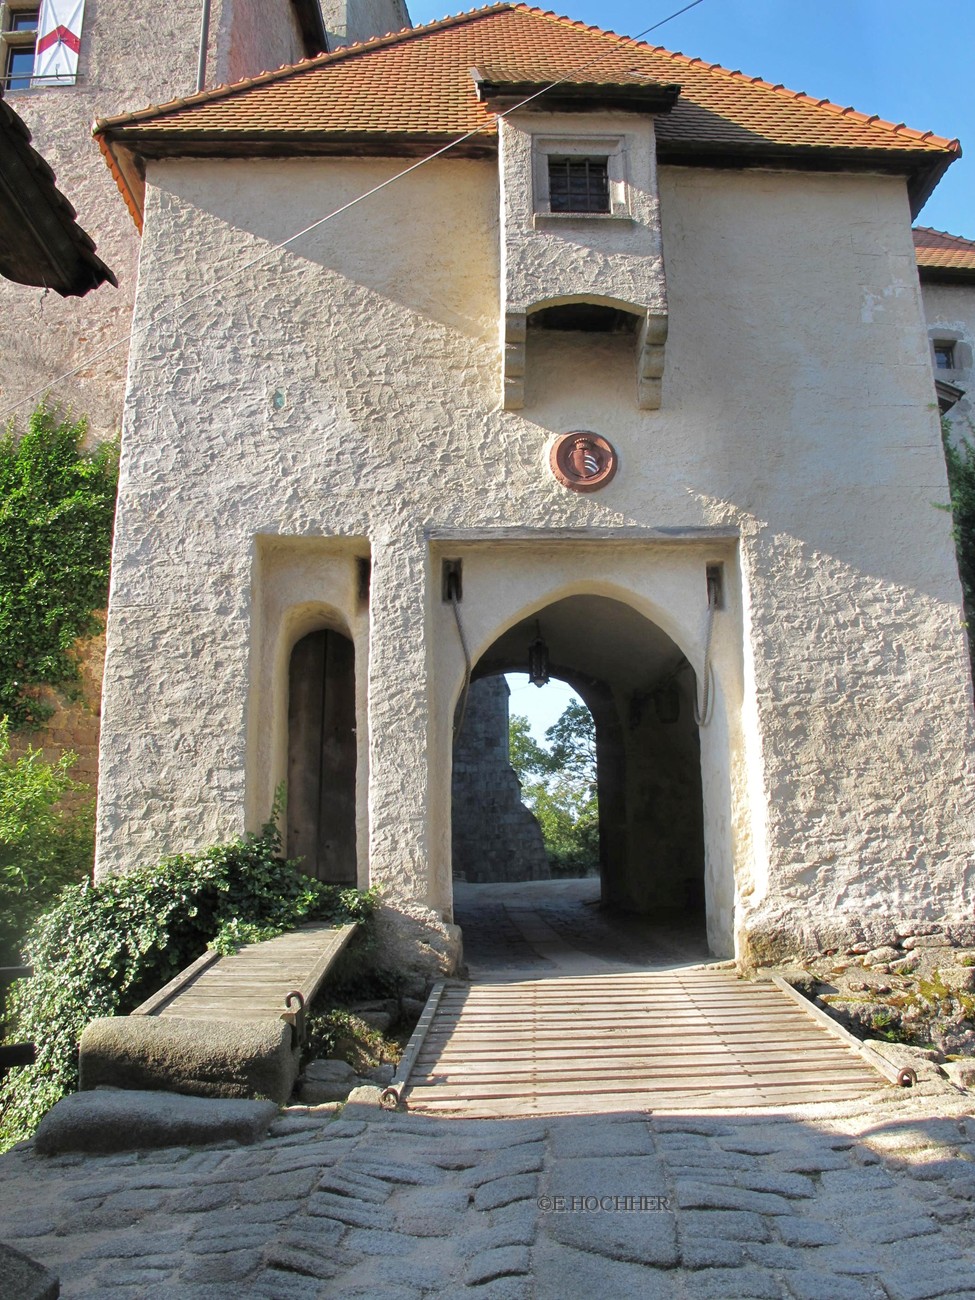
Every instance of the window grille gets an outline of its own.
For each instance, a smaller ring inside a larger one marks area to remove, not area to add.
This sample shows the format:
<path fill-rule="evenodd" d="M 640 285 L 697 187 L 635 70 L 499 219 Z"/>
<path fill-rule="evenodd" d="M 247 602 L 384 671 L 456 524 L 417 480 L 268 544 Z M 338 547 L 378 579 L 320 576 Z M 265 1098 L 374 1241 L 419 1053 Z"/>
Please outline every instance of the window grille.
<path fill-rule="evenodd" d="M 604 157 L 587 157 L 550 155 L 548 159 L 549 193 L 549 208 L 553 212 L 610 213 L 610 200 L 608 170 L 608 159 Z"/>

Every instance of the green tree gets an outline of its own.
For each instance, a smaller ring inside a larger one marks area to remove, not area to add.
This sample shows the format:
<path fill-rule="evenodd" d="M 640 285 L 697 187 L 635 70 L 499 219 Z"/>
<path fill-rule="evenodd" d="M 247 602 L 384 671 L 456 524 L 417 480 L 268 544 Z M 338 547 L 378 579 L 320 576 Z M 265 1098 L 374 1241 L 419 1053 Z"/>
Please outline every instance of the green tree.
<path fill-rule="evenodd" d="M 30 418 L 26 431 L 19 437 L 11 426 L 0 439 L 0 715 L 7 715 L 13 730 L 34 725 L 47 715 L 35 692 L 40 684 L 72 688 L 79 677 L 74 648 L 75 640 L 101 630 L 94 612 L 106 603 L 117 480 L 117 446 L 108 443 L 89 454 L 83 450 L 87 422 L 62 419 L 43 405 Z"/>
<path fill-rule="evenodd" d="M 596 779 L 595 728 L 590 712 L 581 702 L 572 702 L 546 733 L 547 747 L 540 746 L 531 734 L 527 718 L 516 714 L 510 718 L 509 737 L 510 760 L 522 785 L 522 797 L 539 822 L 553 873 L 564 875 L 581 875 L 599 868 L 598 806 Z"/>

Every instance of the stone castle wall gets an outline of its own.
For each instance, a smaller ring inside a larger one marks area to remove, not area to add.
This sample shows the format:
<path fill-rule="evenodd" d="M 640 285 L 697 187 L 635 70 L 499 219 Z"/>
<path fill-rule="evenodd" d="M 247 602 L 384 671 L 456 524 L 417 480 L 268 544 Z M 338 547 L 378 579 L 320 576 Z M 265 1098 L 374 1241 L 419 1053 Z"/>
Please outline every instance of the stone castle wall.
<path fill-rule="evenodd" d="M 508 746 L 509 690 L 502 675 L 479 680 L 471 685 L 462 731 L 454 746 L 452 793 L 452 857 L 454 878 L 477 883 L 547 879 L 551 874 L 540 827 L 532 812 L 521 802 L 519 780 L 510 763 Z"/>

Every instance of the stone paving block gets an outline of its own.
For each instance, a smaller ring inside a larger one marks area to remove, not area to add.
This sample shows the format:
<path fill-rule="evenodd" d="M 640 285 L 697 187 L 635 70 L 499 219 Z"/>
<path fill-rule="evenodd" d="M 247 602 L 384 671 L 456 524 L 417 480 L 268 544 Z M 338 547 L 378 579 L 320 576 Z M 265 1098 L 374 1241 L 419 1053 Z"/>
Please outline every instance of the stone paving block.
<path fill-rule="evenodd" d="M 412 1287 L 420 1291 L 436 1291 L 446 1289 L 446 1295 L 454 1295 L 459 1288 L 456 1276 L 457 1260 L 453 1254 L 447 1259 L 426 1256 L 419 1258 L 413 1256 L 403 1257 L 402 1253 L 398 1256 L 384 1257 L 375 1261 L 377 1278 L 385 1284 Z M 347 1300 L 343 1291 L 342 1300 Z"/>
<path fill-rule="evenodd" d="M 143 1288 L 145 1293 L 151 1293 L 161 1280 L 161 1273 L 147 1264 L 139 1266 L 125 1266 L 113 1268 L 110 1276 L 112 1286 L 130 1286 Z"/>
<path fill-rule="evenodd" d="M 427 1189 L 423 1188 L 410 1193 L 401 1194 L 396 1203 L 397 1225 L 404 1234 L 421 1237 L 436 1237 L 449 1236 L 461 1230 L 472 1203 L 472 1195 L 466 1189 L 444 1188 Z"/>
<path fill-rule="evenodd" d="M 317 1168 L 307 1168 L 281 1173 L 265 1173 L 242 1182 L 238 1191 L 238 1200 L 243 1203 L 283 1200 L 300 1200 L 307 1196 L 319 1181 L 319 1172 Z"/>
<path fill-rule="evenodd" d="M 727 1152 L 732 1152 L 760 1157 L 773 1154 L 781 1149 L 781 1145 L 768 1138 L 756 1137 L 750 1137 L 743 1135 L 733 1135 L 728 1137 L 716 1139 L 716 1144 L 719 1148 Z"/>
<path fill-rule="evenodd" d="M 685 1134 L 693 1136 L 714 1137 L 733 1136 L 742 1131 L 731 1126 L 722 1119 L 687 1118 L 679 1117 L 663 1118 L 653 1117 L 651 1122 L 654 1134 Z"/>
<path fill-rule="evenodd" d="M 499 1155 L 484 1161 L 466 1173 L 464 1180 L 469 1186 L 478 1187 L 485 1183 L 502 1177 L 539 1172 L 544 1164 L 545 1148 L 542 1143 L 532 1143 L 509 1148 Z"/>
<path fill-rule="evenodd" d="M 765 1272 L 748 1266 L 736 1270 L 718 1269 L 701 1270 L 687 1275 L 685 1282 L 685 1293 L 689 1300 L 729 1300 L 733 1297 L 737 1300 L 781 1300 L 787 1293 L 777 1279 Z"/>
<path fill-rule="evenodd" d="M 257 1300 L 316 1300 L 323 1294 L 323 1278 L 293 1272 L 283 1268 L 269 1267 L 248 1283 L 246 1295 Z"/>
<path fill-rule="evenodd" d="M 538 1244 L 533 1254 L 533 1274 L 535 1281 L 535 1300 L 563 1300 L 587 1297 L 600 1300 L 618 1297 L 631 1300 L 678 1300 L 682 1296 L 681 1277 L 676 1272 L 648 1268 L 550 1242 Z M 723 1295 L 722 1300 L 737 1295 L 733 1291 Z"/>
<path fill-rule="evenodd" d="M 797 1300 L 876 1300 L 883 1295 L 875 1283 L 851 1277 L 843 1277 L 813 1270 L 799 1270 L 788 1274 L 784 1279 L 791 1295 Z"/>
<path fill-rule="evenodd" d="M 523 1246 L 502 1246 L 481 1251 L 469 1259 L 464 1271 L 464 1282 L 470 1286 L 477 1286 L 503 1277 L 525 1275 L 529 1272 L 529 1250 Z"/>
<path fill-rule="evenodd" d="M 768 1220 L 753 1212 L 717 1209 L 713 1210 L 690 1211 L 679 1214 L 678 1219 L 682 1240 L 706 1240 L 715 1238 L 740 1242 L 753 1241 L 767 1241 L 772 1239 Z M 773 1220 L 778 1228 L 784 1220 L 780 1217 Z"/>
<path fill-rule="evenodd" d="M 126 1188 L 106 1197 L 100 1207 L 103 1211 L 114 1212 L 136 1211 L 142 1214 L 156 1209 L 168 1199 L 168 1191 L 160 1189 Z"/>
<path fill-rule="evenodd" d="M 345 1196 L 379 1205 L 385 1203 L 393 1193 L 393 1185 L 368 1176 L 355 1169 L 350 1168 L 347 1162 L 318 1177 L 318 1186 L 319 1190 Z"/>
<path fill-rule="evenodd" d="M 912 1214 L 909 1210 L 892 1218 L 885 1215 L 863 1215 L 855 1221 L 855 1231 L 858 1238 L 874 1244 L 884 1244 L 900 1242 L 938 1232 L 938 1223 L 932 1216 L 925 1214 Z"/>
<path fill-rule="evenodd" d="M 640 1263 L 662 1268 L 672 1268 L 678 1261 L 677 1233 L 674 1215 L 667 1211 L 605 1211 L 601 1208 L 595 1211 L 573 1210 L 540 1215 L 539 1239 L 549 1238 L 562 1244 L 619 1260 Z"/>
<path fill-rule="evenodd" d="M 256 1271 L 262 1260 L 262 1249 L 249 1248 L 225 1253 L 200 1255 L 189 1259 L 180 1272 L 180 1280 L 199 1283 L 243 1281 Z"/>
<path fill-rule="evenodd" d="M 791 1246 L 810 1247 L 818 1247 L 836 1244 L 840 1239 L 837 1229 L 829 1224 L 812 1219 L 793 1217 L 778 1217 L 775 1222 L 775 1228 L 784 1243 Z"/>
<path fill-rule="evenodd" d="M 520 1200 L 537 1197 L 538 1177 L 534 1174 L 522 1174 L 497 1179 L 483 1184 L 476 1189 L 474 1201 L 475 1208 L 482 1211 L 496 1209 Z"/>
<path fill-rule="evenodd" d="M 356 1228 L 348 1231 L 343 1241 L 343 1248 L 354 1255 L 379 1256 L 398 1256 L 406 1254 L 412 1245 L 409 1239 L 397 1231 L 362 1228 Z"/>
<path fill-rule="evenodd" d="M 760 1167 L 754 1158 L 730 1152 L 695 1150 L 678 1152 L 664 1152 L 660 1153 L 667 1168 L 676 1173 L 685 1170 L 695 1172 L 707 1171 L 710 1177 L 722 1173 L 725 1177 L 725 1181 L 731 1181 L 737 1173 L 749 1173 Z"/>
<path fill-rule="evenodd" d="M 802 1267 L 806 1255 L 805 1251 L 774 1242 L 769 1243 L 748 1243 L 744 1248 L 746 1256 L 754 1264 L 770 1270 L 790 1270 Z"/>
<path fill-rule="evenodd" d="M 173 1201 L 173 1208 L 177 1213 L 190 1214 L 208 1212 L 219 1209 L 233 1202 L 236 1197 L 236 1189 L 231 1183 L 219 1183 L 217 1184 L 205 1184 L 187 1189 Z"/>
<path fill-rule="evenodd" d="M 815 1266 L 824 1271 L 843 1276 L 863 1276 L 877 1273 L 886 1252 L 867 1249 L 861 1246 L 822 1247 L 815 1255 Z"/>
<path fill-rule="evenodd" d="M 141 1219 L 141 1213 L 133 1210 L 125 1211 L 104 1211 L 100 1209 L 80 1212 L 70 1209 L 62 1217 L 55 1230 L 57 1236 L 93 1235 L 106 1230 L 115 1230 L 130 1227 Z"/>
<path fill-rule="evenodd" d="M 838 1171 L 827 1171 L 822 1174 L 821 1187 L 830 1194 L 840 1194 L 847 1192 L 865 1195 L 869 1195 L 879 1190 L 888 1189 L 895 1185 L 895 1181 L 891 1174 L 881 1166 L 870 1166 Z"/>
<path fill-rule="evenodd" d="M 847 1172 L 849 1168 L 849 1159 L 841 1153 L 825 1147 L 819 1151 L 781 1152 L 768 1157 L 768 1164 L 787 1173 L 807 1174 L 814 1175 L 832 1172 Z"/>
<path fill-rule="evenodd" d="M 27 1211 L 17 1214 L 5 1215 L 3 1219 L 4 1238 L 28 1239 L 55 1234 L 58 1220 L 46 1214 L 38 1215 L 31 1211 Z"/>
<path fill-rule="evenodd" d="M 504 1276 L 485 1283 L 467 1287 L 461 1292 L 450 1292 L 451 1297 L 458 1294 L 470 1300 L 534 1300 L 534 1287 L 531 1278 L 520 1276 Z"/>
<path fill-rule="evenodd" d="M 388 1229 L 392 1227 L 393 1219 L 388 1210 L 328 1192 L 316 1192 L 306 1201 L 306 1207 L 309 1214 L 339 1221 L 353 1227 Z"/>
<path fill-rule="evenodd" d="M 647 1121 L 581 1121 L 575 1117 L 553 1123 L 548 1143 L 550 1155 L 557 1160 L 574 1157 L 622 1156 L 650 1156 L 654 1154 L 654 1146 Z"/>
<path fill-rule="evenodd" d="M 155 1254 L 180 1251 L 184 1247 L 188 1234 L 184 1231 L 175 1230 L 170 1232 L 160 1233 L 153 1232 L 149 1240 L 143 1230 L 129 1236 L 114 1234 L 108 1239 L 86 1245 L 80 1257 L 86 1259 L 115 1259 L 138 1258 L 151 1251 Z"/>
<path fill-rule="evenodd" d="M 737 1179 L 738 1185 L 752 1191 L 773 1193 L 791 1199 L 807 1199 L 813 1197 L 816 1191 L 816 1184 L 807 1176 L 774 1171 L 766 1172 L 757 1171 L 739 1175 Z"/>
<path fill-rule="evenodd" d="M 742 1188 L 729 1188 L 701 1183 L 681 1183 L 677 1186 L 676 1205 L 679 1210 L 692 1209 L 722 1209 L 750 1211 L 765 1215 L 788 1215 L 794 1212 L 793 1205 L 784 1197 L 767 1193 L 752 1192 Z"/>
<path fill-rule="evenodd" d="M 971 1261 L 958 1261 L 947 1257 L 939 1270 L 924 1269 L 914 1270 L 906 1261 L 904 1267 L 883 1269 L 879 1275 L 888 1292 L 890 1300 L 940 1300 L 941 1296 L 957 1300 L 959 1291 L 973 1291 L 973 1270 Z"/>
<path fill-rule="evenodd" d="M 189 1252 L 196 1255 L 228 1253 L 240 1248 L 253 1247 L 264 1247 L 272 1230 L 266 1225 L 256 1225 L 240 1224 L 233 1228 L 217 1227 L 203 1221 L 200 1227 L 188 1241 L 187 1248 Z"/>
<path fill-rule="evenodd" d="M 207 1223 L 212 1227 L 219 1225 L 233 1228 L 245 1224 L 272 1224 L 280 1222 L 304 1207 L 305 1202 L 293 1201 L 267 1201 L 244 1205 L 233 1203 L 207 1214 Z"/>
<path fill-rule="evenodd" d="M 275 1243 L 265 1248 L 264 1261 L 267 1268 L 318 1279 L 325 1280 L 335 1277 L 341 1270 L 340 1266 L 324 1254 L 314 1250 L 281 1243 Z"/>
<path fill-rule="evenodd" d="M 410 1164 L 355 1155 L 342 1167 L 347 1173 L 367 1177 L 388 1184 L 420 1186 L 437 1186 L 443 1182 L 443 1177 L 437 1170 L 426 1168 L 418 1164 Z"/>
<path fill-rule="evenodd" d="M 699 1238 L 682 1242 L 680 1249 L 680 1262 L 683 1267 L 690 1269 L 738 1267 L 747 1261 L 747 1246 L 739 1242 L 719 1239 L 709 1240 Z"/>

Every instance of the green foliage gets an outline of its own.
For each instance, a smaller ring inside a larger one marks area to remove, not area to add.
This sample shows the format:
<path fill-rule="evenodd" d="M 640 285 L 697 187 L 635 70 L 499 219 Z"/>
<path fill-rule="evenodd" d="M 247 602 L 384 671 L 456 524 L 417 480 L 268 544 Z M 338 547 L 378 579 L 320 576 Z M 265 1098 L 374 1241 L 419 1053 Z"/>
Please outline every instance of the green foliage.
<path fill-rule="evenodd" d="M 65 795 L 87 789 L 70 778 L 74 755 L 66 753 L 55 764 L 46 763 L 39 751 L 32 749 L 18 760 L 9 755 L 8 722 L 0 717 L 0 965 L 18 965 L 20 944 L 28 925 L 63 887 L 89 876 L 93 857 L 93 808 L 90 802 L 70 811 L 58 807 Z"/>
<path fill-rule="evenodd" d="M 127 1014 L 215 942 L 225 951 L 237 940 L 271 936 L 310 918 L 342 922 L 367 919 L 374 907 L 375 895 L 327 885 L 301 873 L 294 862 L 282 860 L 280 834 L 273 819 L 261 831 L 197 854 L 171 856 L 158 865 L 96 883 L 68 886 L 54 907 L 38 920 L 25 942 L 25 954 L 36 970 L 34 976 L 15 985 L 10 1000 L 16 1041 L 33 1041 L 39 1050 L 36 1065 L 12 1071 L 0 1089 L 0 1150 L 30 1134 L 41 1117 L 61 1096 L 77 1087 L 77 1048 L 83 1029 L 95 1017 Z"/>
<path fill-rule="evenodd" d="M 322 1058 L 338 1058 L 347 1061 L 359 1075 L 385 1062 L 396 1063 L 401 1055 L 400 1047 L 351 1011 L 343 1008 L 332 1008 L 318 1013 L 312 1012 L 307 1019 L 307 1040 L 302 1054 L 305 1061 Z"/>
<path fill-rule="evenodd" d="M 11 427 L 0 439 L 0 714 L 7 714 L 14 730 L 37 724 L 48 714 L 35 695 L 40 684 L 71 688 L 78 680 L 78 666 L 72 647 L 78 638 L 101 630 L 93 611 L 104 605 L 107 592 L 118 467 L 117 445 L 107 443 L 90 455 L 82 451 L 87 422 L 62 420 L 42 405 L 30 418 L 26 432 L 19 438 Z"/>
<path fill-rule="evenodd" d="M 578 701 L 572 701 L 546 733 L 549 748 L 539 746 L 530 733 L 528 719 L 516 714 L 510 718 L 509 745 L 510 760 L 521 782 L 523 800 L 532 810 L 540 824 L 551 868 L 556 875 L 575 876 L 599 870 L 599 826 L 596 781 L 595 726 L 589 710 Z"/>
<path fill-rule="evenodd" d="M 942 439 L 947 469 L 955 547 L 962 588 L 971 659 L 975 666 L 975 447 L 969 437 L 958 434 L 946 417 L 942 417 Z"/>

